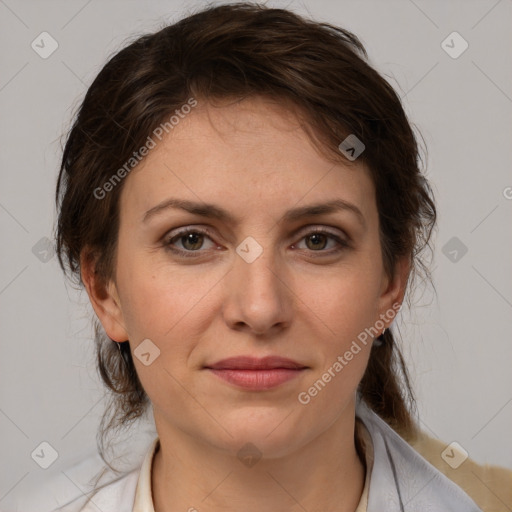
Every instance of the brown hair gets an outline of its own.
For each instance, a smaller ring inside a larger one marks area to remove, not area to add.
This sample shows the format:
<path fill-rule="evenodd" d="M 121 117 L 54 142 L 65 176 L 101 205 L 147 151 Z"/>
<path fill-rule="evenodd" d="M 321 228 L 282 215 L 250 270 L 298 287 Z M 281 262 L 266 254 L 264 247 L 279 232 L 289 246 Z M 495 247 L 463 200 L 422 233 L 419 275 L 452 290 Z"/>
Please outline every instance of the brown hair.
<path fill-rule="evenodd" d="M 192 97 L 204 101 L 239 99 L 259 94 L 297 107 L 311 140 L 335 161 L 351 164 L 337 147 L 350 134 L 355 134 L 366 146 L 357 162 L 365 162 L 370 171 L 376 191 L 383 262 L 388 275 L 392 275 L 398 258 L 404 256 L 411 258 L 412 268 L 408 283 L 420 272 L 430 279 L 429 270 L 420 257 L 424 249 L 430 246 L 431 233 L 436 221 L 436 211 L 430 186 L 419 170 L 420 157 L 415 136 L 397 94 L 384 78 L 368 64 L 366 51 L 357 37 L 348 31 L 330 24 L 314 22 L 289 11 L 250 3 L 237 3 L 209 7 L 156 32 L 141 36 L 112 57 L 102 69 L 86 93 L 65 143 L 56 192 L 59 215 L 56 236 L 58 258 L 62 268 L 80 281 L 80 255 L 86 252 L 95 258 L 96 272 L 106 280 L 112 278 L 119 221 L 119 200 L 123 185 L 122 180 L 99 200 L 96 193 L 146 142 L 149 134 Z M 388 329 L 381 339 L 382 343 L 372 349 L 368 366 L 358 389 L 368 405 L 405 438 L 413 438 L 416 426 L 412 413 L 414 400 L 404 362 L 392 331 Z M 101 377 L 112 393 L 113 406 L 105 411 L 100 430 L 100 454 L 104 432 L 130 423 L 146 411 L 149 400 L 136 374 L 128 343 L 122 343 L 124 359 L 96 321 L 97 362 Z"/>

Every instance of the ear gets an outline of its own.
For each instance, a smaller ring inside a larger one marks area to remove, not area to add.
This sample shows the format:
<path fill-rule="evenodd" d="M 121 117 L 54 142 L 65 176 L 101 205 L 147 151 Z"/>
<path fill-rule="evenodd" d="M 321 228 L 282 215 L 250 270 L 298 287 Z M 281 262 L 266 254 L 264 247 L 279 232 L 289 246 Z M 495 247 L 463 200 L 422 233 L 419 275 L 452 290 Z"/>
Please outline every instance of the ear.
<path fill-rule="evenodd" d="M 393 277 L 386 276 L 383 278 L 382 283 L 381 294 L 379 298 L 379 315 L 386 315 L 389 319 L 390 315 L 390 311 L 394 311 L 392 317 L 394 317 L 398 311 L 397 305 L 401 305 L 403 301 L 411 268 L 411 260 L 408 255 L 396 260 Z"/>
<path fill-rule="evenodd" d="M 119 342 L 123 342 L 129 339 L 126 329 L 116 285 L 112 280 L 105 282 L 105 279 L 100 276 L 96 269 L 96 258 L 93 251 L 89 249 L 83 249 L 80 260 L 81 277 L 93 308 L 105 331 L 112 340 Z"/>

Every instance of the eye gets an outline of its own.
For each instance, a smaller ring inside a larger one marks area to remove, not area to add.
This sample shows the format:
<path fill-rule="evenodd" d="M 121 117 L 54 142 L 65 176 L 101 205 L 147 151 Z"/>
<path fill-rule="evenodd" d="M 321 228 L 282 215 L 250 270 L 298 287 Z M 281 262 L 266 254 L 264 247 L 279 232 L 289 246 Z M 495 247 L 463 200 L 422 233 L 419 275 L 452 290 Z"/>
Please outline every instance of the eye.
<path fill-rule="evenodd" d="M 330 254 L 334 253 L 349 247 L 349 244 L 338 235 L 322 228 L 317 228 L 310 231 L 300 239 L 301 243 L 304 239 L 305 243 L 306 249 L 312 252 L 318 252 Z M 330 242 L 332 243 L 330 250 L 324 250 Z M 301 250 L 300 243 L 293 246 Z"/>
<path fill-rule="evenodd" d="M 165 243 L 166 248 L 172 251 L 187 257 L 196 255 L 190 253 L 199 252 L 203 252 L 198 249 L 204 248 L 204 244 L 205 238 L 209 239 L 212 244 L 209 249 L 216 245 L 211 240 L 209 231 L 203 229 L 195 228 L 193 229 L 187 229 L 180 232 L 168 239 Z M 177 248 L 173 246 L 177 243 L 181 244 L 182 248 Z"/>

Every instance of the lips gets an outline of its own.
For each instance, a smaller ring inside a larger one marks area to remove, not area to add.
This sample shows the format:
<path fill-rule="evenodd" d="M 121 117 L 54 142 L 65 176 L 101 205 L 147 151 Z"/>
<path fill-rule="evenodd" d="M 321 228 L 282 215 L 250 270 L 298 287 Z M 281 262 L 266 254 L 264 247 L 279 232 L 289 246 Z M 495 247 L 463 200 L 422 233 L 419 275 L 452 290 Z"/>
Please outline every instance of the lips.
<path fill-rule="evenodd" d="M 291 369 L 295 370 L 308 368 L 308 367 L 290 359 L 277 356 L 269 356 L 262 358 L 256 358 L 248 356 L 239 356 L 222 360 L 206 367 L 206 368 L 219 370 L 263 370 L 286 369 Z"/>
<path fill-rule="evenodd" d="M 301 375 L 308 367 L 290 359 L 274 356 L 268 356 L 260 359 L 247 356 L 240 356 L 222 360 L 205 367 L 205 368 L 224 381 L 234 386 L 245 390 L 260 391 L 268 390 L 276 387 Z"/>

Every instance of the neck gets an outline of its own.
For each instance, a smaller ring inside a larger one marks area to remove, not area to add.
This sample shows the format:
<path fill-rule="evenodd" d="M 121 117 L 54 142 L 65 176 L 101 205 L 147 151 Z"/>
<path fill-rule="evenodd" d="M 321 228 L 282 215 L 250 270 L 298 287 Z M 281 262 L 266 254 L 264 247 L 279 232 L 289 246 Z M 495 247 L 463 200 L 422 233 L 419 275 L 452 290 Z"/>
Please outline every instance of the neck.
<path fill-rule="evenodd" d="M 357 454 L 354 439 L 355 418 L 353 416 L 335 422 L 329 429 L 301 448 L 283 457 L 270 459 L 263 457 L 253 465 L 244 465 L 237 457 L 193 439 L 179 431 L 159 429 L 160 447 L 153 460 L 152 477 L 152 491 L 155 512 L 193 511 L 210 512 L 231 512 L 243 508 L 245 512 L 258 512 L 262 510 L 283 511 L 306 511 L 354 512 L 359 502 L 363 490 L 365 475 L 365 467 Z"/>

